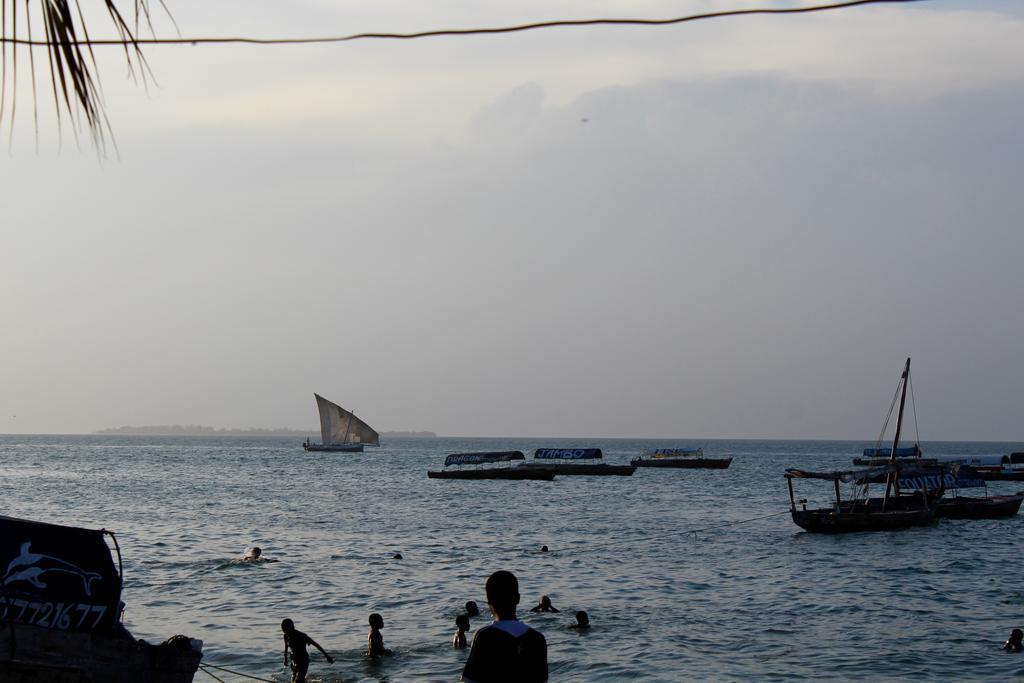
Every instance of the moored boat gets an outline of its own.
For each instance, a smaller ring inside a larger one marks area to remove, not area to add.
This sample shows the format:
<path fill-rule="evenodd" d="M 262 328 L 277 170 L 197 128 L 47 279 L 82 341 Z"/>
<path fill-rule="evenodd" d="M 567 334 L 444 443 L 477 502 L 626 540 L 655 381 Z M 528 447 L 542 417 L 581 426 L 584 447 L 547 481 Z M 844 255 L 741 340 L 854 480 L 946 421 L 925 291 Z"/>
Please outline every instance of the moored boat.
<path fill-rule="evenodd" d="M 571 449 L 542 448 L 534 450 L 533 461 L 520 466 L 524 468 L 546 469 L 560 475 L 631 476 L 635 471 L 635 465 L 616 465 L 600 462 L 592 462 L 603 458 L 603 453 L 600 448 Z"/>
<path fill-rule="evenodd" d="M 501 452 L 483 452 L 451 454 L 447 456 L 444 464 L 445 469 L 428 471 L 428 478 L 439 479 L 464 479 L 469 480 L 492 479 L 515 480 L 540 480 L 549 481 L 554 478 L 555 472 L 549 469 L 521 467 L 475 467 L 471 469 L 461 469 L 465 465 L 473 466 L 525 460 L 524 454 L 519 451 L 503 451 Z M 447 469 L 454 466 L 458 469 Z"/>
<path fill-rule="evenodd" d="M 202 659 L 201 642 L 178 635 L 157 646 L 134 639 L 120 621 L 121 591 L 120 550 L 116 567 L 105 537 L 116 540 L 111 532 L 55 525 L 0 516 L 0 568 L 7 567 L 0 583 L 0 677 L 4 683 L 135 683 L 141 681 L 156 683 L 190 683 Z"/>
<path fill-rule="evenodd" d="M 733 457 L 721 458 L 704 458 L 703 448 L 691 449 L 663 448 L 646 451 L 639 457 L 631 460 L 630 464 L 636 467 L 677 468 L 692 468 L 725 469 L 729 467 L 732 461 Z"/>
<path fill-rule="evenodd" d="M 818 473 L 788 468 L 785 473 L 794 523 L 812 533 L 842 533 L 895 530 L 932 524 L 935 518 L 936 505 L 945 490 L 941 476 L 937 479 L 913 465 L 909 465 L 897 457 L 908 386 L 910 382 L 910 359 L 908 358 L 895 394 L 900 396 L 899 409 L 888 465 L 862 470 Z M 806 499 L 795 500 L 793 480 L 807 478 L 833 481 L 835 501 L 829 508 L 807 509 Z M 873 483 L 885 482 L 884 497 L 869 497 L 869 486 Z M 843 500 L 840 483 L 854 484 L 854 498 Z M 893 414 L 891 406 L 886 425 Z"/>
<path fill-rule="evenodd" d="M 321 427 L 322 444 L 311 443 L 308 437 L 303 444 L 304 450 L 318 452 L 362 452 L 365 445 L 379 446 L 379 433 L 351 412 L 315 393 Z"/>

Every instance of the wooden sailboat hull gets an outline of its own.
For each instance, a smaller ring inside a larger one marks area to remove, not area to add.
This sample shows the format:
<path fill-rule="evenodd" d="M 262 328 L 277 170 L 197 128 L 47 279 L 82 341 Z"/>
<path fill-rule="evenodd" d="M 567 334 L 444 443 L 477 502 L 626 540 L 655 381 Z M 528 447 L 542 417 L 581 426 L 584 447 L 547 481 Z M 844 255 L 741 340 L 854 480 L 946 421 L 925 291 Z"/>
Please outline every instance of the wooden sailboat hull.
<path fill-rule="evenodd" d="M 678 468 L 696 468 L 719 469 L 727 469 L 730 465 L 732 461 L 732 457 L 719 459 L 699 457 L 701 458 L 635 458 L 630 461 L 630 464 L 635 467 Z"/>
<path fill-rule="evenodd" d="M 955 519 L 990 519 L 1011 517 L 1017 515 L 1024 499 L 1024 492 L 1013 495 L 988 497 L 988 498 L 958 496 L 953 498 L 943 500 L 939 503 L 936 513 L 936 517 Z"/>
<path fill-rule="evenodd" d="M 7 683 L 105 683 L 191 683 L 202 659 L 201 653 L 169 644 L 154 646 L 130 639 L 90 633 L 63 631 L 24 624 L 4 622 L 0 624 L 0 681 Z"/>
<path fill-rule="evenodd" d="M 312 452 L 364 452 L 364 445 L 360 443 L 348 444 L 331 444 L 327 445 L 321 444 L 311 444 L 303 443 L 304 450 Z"/>
<path fill-rule="evenodd" d="M 935 508 L 926 508 L 903 510 L 876 510 L 869 507 L 861 510 L 836 512 L 833 508 L 810 510 L 792 510 L 793 522 L 808 532 L 830 534 L 872 531 L 888 531 L 928 525 L 933 523 L 935 516 Z"/>
<path fill-rule="evenodd" d="M 555 475 L 554 471 L 538 468 L 516 467 L 506 467 L 504 468 L 495 468 L 477 469 L 428 471 L 428 478 L 437 479 L 455 479 L 474 480 L 491 479 L 514 480 L 536 480 L 551 481 Z"/>
<path fill-rule="evenodd" d="M 549 464 L 545 463 L 531 462 L 520 467 L 549 470 L 558 475 L 615 476 L 631 476 L 635 471 L 635 465 L 615 465 L 604 463 L 581 464 L 559 463 Z"/>

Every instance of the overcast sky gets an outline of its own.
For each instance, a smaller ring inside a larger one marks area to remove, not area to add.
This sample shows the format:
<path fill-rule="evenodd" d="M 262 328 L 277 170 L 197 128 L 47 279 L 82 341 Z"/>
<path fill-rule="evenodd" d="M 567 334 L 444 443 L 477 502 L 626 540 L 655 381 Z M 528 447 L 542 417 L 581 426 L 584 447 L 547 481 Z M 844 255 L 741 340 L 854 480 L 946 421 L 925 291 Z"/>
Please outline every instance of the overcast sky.
<path fill-rule="evenodd" d="M 34 152 L 30 99 L 21 96 L 11 152 L 0 165 L 0 433 L 81 433 L 118 425 L 193 423 L 223 427 L 313 427 L 315 391 L 351 409 L 379 429 L 426 429 L 449 435 L 624 437 L 876 438 L 905 358 L 910 355 L 922 439 L 1024 440 L 1024 301 L 1022 281 L 1024 178 L 1024 19 L 1014 3 L 945 1 L 809 15 L 728 19 L 669 27 L 561 29 L 503 36 L 275 47 L 154 47 L 146 51 L 158 86 L 133 84 L 113 49 L 101 56 L 107 109 L 122 156 L 101 162 L 65 132 L 62 152 L 47 100 L 41 104 L 39 153 Z M 307 36 L 605 16 L 666 16 L 753 4 L 664 0 L 342 1 L 167 0 L 183 35 Z"/>

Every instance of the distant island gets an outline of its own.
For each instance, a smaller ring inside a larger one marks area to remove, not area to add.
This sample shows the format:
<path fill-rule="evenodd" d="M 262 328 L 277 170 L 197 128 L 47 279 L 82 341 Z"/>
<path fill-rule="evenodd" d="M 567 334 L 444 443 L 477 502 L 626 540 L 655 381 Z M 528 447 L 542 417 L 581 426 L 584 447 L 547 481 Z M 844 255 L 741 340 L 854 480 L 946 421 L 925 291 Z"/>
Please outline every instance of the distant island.
<path fill-rule="evenodd" d="M 166 436 L 291 436 L 301 437 L 318 434 L 320 429 L 299 430 L 287 428 L 221 428 L 199 425 L 149 425 L 145 426 L 125 426 L 96 430 L 94 434 L 103 435 Z M 381 431 L 381 437 L 396 438 L 435 438 L 438 434 L 428 431 Z"/>

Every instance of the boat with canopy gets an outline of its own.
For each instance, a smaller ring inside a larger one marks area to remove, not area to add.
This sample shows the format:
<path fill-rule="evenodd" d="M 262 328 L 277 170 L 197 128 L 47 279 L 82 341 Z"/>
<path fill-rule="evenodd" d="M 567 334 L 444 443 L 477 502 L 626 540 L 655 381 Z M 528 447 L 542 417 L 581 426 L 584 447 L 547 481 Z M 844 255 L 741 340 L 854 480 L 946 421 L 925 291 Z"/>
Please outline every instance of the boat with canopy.
<path fill-rule="evenodd" d="M 635 471 L 635 465 L 615 465 L 597 461 L 603 459 L 603 451 L 598 448 L 539 448 L 534 451 L 532 462 L 526 463 L 523 467 L 531 468 L 548 469 L 559 475 L 593 475 L 600 476 L 604 475 L 631 476 Z"/>
<path fill-rule="evenodd" d="M 202 660 L 202 642 L 177 635 L 158 646 L 134 639 L 121 622 L 123 576 L 120 550 L 113 532 L 58 525 L 0 516 L 0 605 L 0 681 L 7 683 L 73 683 L 83 682 L 124 683 L 190 683 Z M 117 551 L 117 565 L 112 558 L 108 537 Z"/>
<path fill-rule="evenodd" d="M 908 357 L 882 430 L 884 436 L 898 397 L 899 407 L 888 464 L 868 469 L 820 473 L 788 468 L 785 473 L 790 499 L 792 520 L 801 528 L 814 533 L 839 533 L 892 530 L 931 524 L 935 520 L 936 506 L 944 491 L 943 481 L 933 481 L 925 476 L 910 476 L 923 471 L 900 461 L 897 456 L 908 387 L 910 383 L 910 359 Z M 834 486 L 835 501 L 829 508 L 807 509 L 806 499 L 795 500 L 793 479 L 831 480 Z M 869 497 L 871 483 L 885 483 L 884 497 Z M 847 500 L 842 497 L 840 483 L 850 483 L 853 488 L 853 496 Z"/>
<path fill-rule="evenodd" d="M 362 452 L 365 445 L 379 446 L 379 433 L 351 412 L 317 394 L 314 394 L 320 418 L 322 444 L 313 443 L 307 438 L 303 445 L 305 451 L 348 452 Z"/>
<path fill-rule="evenodd" d="M 977 470 L 970 466 L 954 464 L 948 467 L 948 471 L 943 476 L 947 494 L 937 505 L 936 517 L 955 519 L 990 519 L 1011 517 L 1017 515 L 1024 499 L 1024 492 L 1007 495 L 989 495 L 986 481 Z M 984 496 L 961 496 L 958 490 L 965 488 L 985 488 Z M 953 495 L 948 495 L 951 490 Z"/>
<path fill-rule="evenodd" d="M 477 467 L 475 466 L 525 461 L 525 455 L 520 451 L 503 451 L 499 452 L 476 452 L 451 454 L 446 457 L 443 470 L 428 470 L 428 478 L 437 479 L 493 479 L 516 480 L 540 480 L 549 481 L 554 478 L 555 472 L 549 469 L 516 466 L 498 467 Z M 462 469 L 466 465 L 474 466 L 469 469 Z"/>
<path fill-rule="evenodd" d="M 630 464 L 636 467 L 677 468 L 692 468 L 725 469 L 729 467 L 732 461 L 733 457 L 721 458 L 704 458 L 703 448 L 690 449 L 676 448 L 661 448 L 646 451 L 639 457 L 631 460 Z"/>

